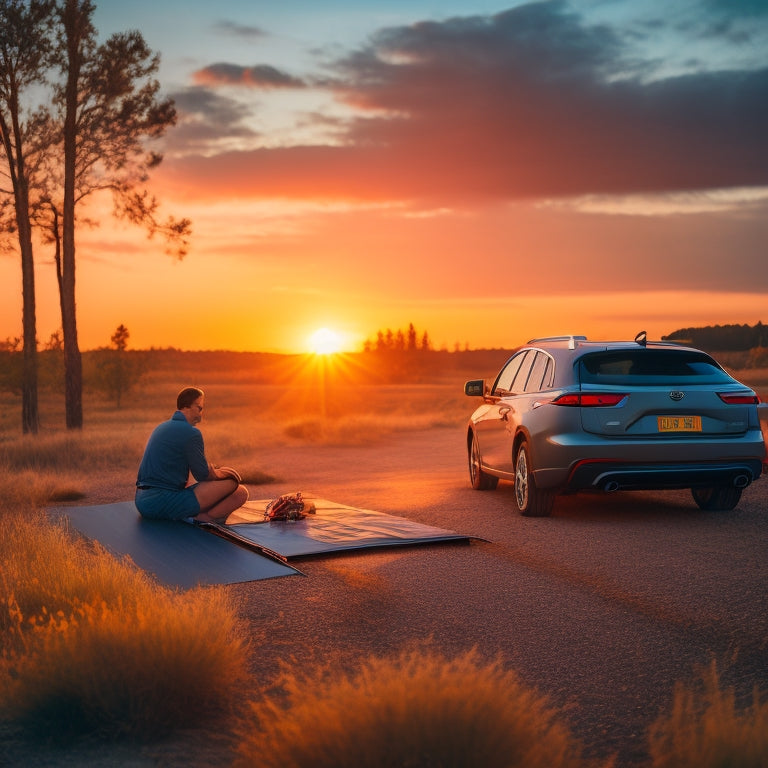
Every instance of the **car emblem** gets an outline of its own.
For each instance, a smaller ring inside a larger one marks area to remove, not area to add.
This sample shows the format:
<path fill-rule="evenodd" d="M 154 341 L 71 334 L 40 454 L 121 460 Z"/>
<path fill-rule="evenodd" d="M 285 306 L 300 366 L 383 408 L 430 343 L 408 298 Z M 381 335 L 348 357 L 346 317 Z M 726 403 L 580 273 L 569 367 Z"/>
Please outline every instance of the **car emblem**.
<path fill-rule="evenodd" d="M 684 392 L 677 390 L 672 390 L 674 391 L 670 391 L 669 396 L 672 400 L 677 401 L 678 401 L 682 400 L 684 396 Z"/>

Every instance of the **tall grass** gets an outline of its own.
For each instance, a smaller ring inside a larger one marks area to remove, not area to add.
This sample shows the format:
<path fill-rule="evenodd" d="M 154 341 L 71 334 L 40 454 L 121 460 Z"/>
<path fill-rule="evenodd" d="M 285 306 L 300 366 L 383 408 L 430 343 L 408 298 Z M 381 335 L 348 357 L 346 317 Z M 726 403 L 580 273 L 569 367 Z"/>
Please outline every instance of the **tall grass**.
<path fill-rule="evenodd" d="M 768 764 L 768 699 L 755 689 L 751 706 L 737 707 L 734 690 L 721 687 L 716 665 L 714 661 L 697 688 L 678 684 L 675 688 L 673 703 L 670 711 L 661 715 L 649 731 L 649 751 L 651 758 L 651 768 L 765 768 Z"/>
<path fill-rule="evenodd" d="M 10 512 L 18 505 L 44 506 L 49 503 L 83 498 L 91 486 L 110 482 L 119 492 L 120 485 L 125 487 L 119 498 L 124 498 L 132 489 L 148 430 L 140 425 L 130 425 L 117 429 L 114 424 L 102 424 L 83 431 L 68 431 L 48 428 L 37 435 L 23 435 L 16 433 L 0 433 L 0 465 L 4 470 L 0 478 L 0 515 Z"/>
<path fill-rule="evenodd" d="M 237 685 L 244 677 L 242 644 L 236 637 L 234 620 L 215 593 L 208 591 L 184 597 L 157 590 L 138 603 L 135 592 L 126 601 L 119 599 L 112 603 L 96 599 L 86 603 L 74 602 L 69 610 L 60 609 L 53 614 L 44 609 L 36 616 L 25 618 L 12 602 L 8 605 L 17 621 L 15 650 L 5 650 L 2 668 L 5 691 L 4 714 L 34 734 L 60 739 L 88 733 L 108 737 L 127 736 L 145 739 L 160 736 L 180 728 L 199 726 L 232 713 Z"/>
<path fill-rule="evenodd" d="M 127 561 L 117 561 L 101 548 L 70 537 L 62 526 L 52 524 L 28 504 L 3 520 L 5 534 L 0 544 L 3 567 L 0 577 L 0 688 L 4 693 L 0 706 L 1 719 L 17 723 L 34 735 L 56 739 L 85 734 L 150 738 L 207 721 L 213 716 L 233 711 L 240 683 L 244 680 L 247 646 L 233 606 L 222 589 L 204 589 L 182 594 L 163 588 Z"/>
<path fill-rule="evenodd" d="M 522 685 L 514 673 L 504 669 L 501 662 L 483 663 L 474 651 L 450 660 L 435 653 L 416 649 L 390 659 L 369 658 L 355 674 L 323 668 L 301 672 L 285 672 L 281 690 L 252 704 L 253 718 L 240 726 L 240 751 L 236 767 L 313 768 L 393 768 L 400 766 L 455 768 L 516 768 L 569 768 L 586 765 L 579 746 L 553 710 L 536 693 Z"/>
<path fill-rule="evenodd" d="M 172 412 L 173 404 L 155 404 L 152 394 L 147 392 L 146 408 L 138 415 L 99 406 L 89 410 L 89 425 L 81 433 L 50 426 L 52 402 L 43 399 L 44 426 L 36 437 L 3 430 L 0 434 L 0 520 L 4 529 L 0 542 L 0 683 L 0 718 L 21 725 L 28 733 L 55 739 L 85 734 L 153 738 L 180 727 L 187 728 L 232 711 L 240 700 L 239 687 L 246 677 L 247 643 L 236 611 L 224 589 L 208 588 L 184 593 L 167 590 L 127 560 L 117 560 L 96 544 L 77 539 L 42 511 L 49 503 L 82 498 L 91 488 L 106 484 L 119 500 L 131 492 L 142 450 L 151 427 Z"/>
<path fill-rule="evenodd" d="M 24 619 L 25 623 L 42 615 L 70 614 L 77 605 L 103 602 L 114 604 L 123 599 L 134 602 L 151 596 L 156 589 L 147 576 L 126 562 L 118 562 L 98 545 L 89 545 L 85 540 L 72 538 L 61 523 L 55 524 L 42 514 L 27 506 L 18 508 L 18 515 L 6 517 L 2 522 L 5 535 L 0 543 L 0 558 L 4 564 L 0 576 L 1 594 L 13 600 L 14 608 Z M 7 631 L 12 628 L 12 614 L 5 610 L 0 616 L 0 630 Z"/>

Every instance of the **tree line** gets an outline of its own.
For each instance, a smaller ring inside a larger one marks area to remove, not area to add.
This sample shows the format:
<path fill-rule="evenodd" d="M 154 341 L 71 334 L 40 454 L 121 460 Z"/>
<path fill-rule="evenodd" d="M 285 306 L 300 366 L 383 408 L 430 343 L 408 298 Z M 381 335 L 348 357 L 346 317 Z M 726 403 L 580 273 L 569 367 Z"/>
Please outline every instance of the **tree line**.
<path fill-rule="evenodd" d="M 407 330 L 399 329 L 394 331 L 389 328 L 378 331 L 374 340 L 367 339 L 364 343 L 363 352 L 379 352 L 406 351 L 410 352 L 421 351 L 428 351 L 432 349 L 432 345 L 429 335 L 426 330 L 419 334 L 413 323 L 409 323 Z"/>
<path fill-rule="evenodd" d="M 418 352 L 436 352 L 435 347 L 428 331 L 418 331 L 412 322 L 406 329 L 399 328 L 395 330 L 388 328 L 377 331 L 374 339 L 366 339 L 363 345 L 363 352 L 367 353 Z M 455 342 L 453 352 L 470 351 L 468 343 L 462 344 Z M 448 351 L 447 346 L 441 346 L 439 351 L 444 352 Z"/>
<path fill-rule="evenodd" d="M 112 400 L 117 408 L 121 407 L 124 398 L 138 383 L 149 367 L 146 353 L 126 350 L 130 333 L 122 323 L 111 336 L 110 345 L 88 351 L 83 354 L 83 383 L 90 389 Z M 64 372 L 64 348 L 61 330 L 53 333 L 39 351 L 38 368 L 38 387 L 42 389 L 63 394 L 65 381 Z M 21 393 L 23 380 L 22 341 L 19 336 L 0 341 L 0 389 L 17 394 Z"/>
<path fill-rule="evenodd" d="M 768 347 L 768 326 L 759 321 L 753 326 L 746 324 L 731 324 L 679 329 L 666 336 L 661 337 L 665 340 L 685 342 L 708 351 L 743 351 Z"/>
<path fill-rule="evenodd" d="M 82 429 L 82 358 L 78 341 L 75 294 L 76 262 L 75 227 L 90 222 L 77 214 L 85 201 L 99 193 L 112 193 L 114 215 L 166 238 L 170 252 L 183 259 L 191 230 L 190 220 L 158 217 L 158 202 L 145 187 L 151 171 L 162 161 L 162 155 L 148 148 L 150 142 L 161 137 L 177 121 L 173 100 L 160 97 L 156 73 L 160 63 L 138 31 L 113 34 L 100 45 L 92 19 L 96 6 L 89 0 L 0 0 L 0 236 L 2 245 L 18 252 L 22 275 L 22 432 L 37 433 L 39 426 L 38 395 L 39 368 L 36 326 L 35 272 L 35 242 L 52 250 L 59 292 L 66 427 Z"/>

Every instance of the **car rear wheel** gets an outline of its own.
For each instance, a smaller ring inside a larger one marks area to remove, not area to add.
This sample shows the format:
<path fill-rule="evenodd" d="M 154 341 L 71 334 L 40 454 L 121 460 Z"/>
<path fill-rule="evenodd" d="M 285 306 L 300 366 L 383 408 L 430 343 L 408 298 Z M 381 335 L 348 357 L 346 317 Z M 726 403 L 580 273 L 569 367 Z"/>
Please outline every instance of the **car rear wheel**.
<path fill-rule="evenodd" d="M 498 478 L 484 472 L 481 467 L 481 459 L 476 436 L 473 431 L 468 453 L 470 481 L 473 489 L 478 490 L 492 490 L 496 488 L 498 484 Z"/>
<path fill-rule="evenodd" d="M 693 498 L 700 509 L 708 511 L 718 510 L 723 511 L 731 510 L 736 507 L 740 500 L 742 492 L 742 488 L 727 486 L 713 486 L 715 487 L 697 488 L 692 488 L 691 491 Z"/>
<path fill-rule="evenodd" d="M 515 464 L 514 497 L 519 511 L 523 516 L 538 517 L 550 516 L 554 503 L 555 492 L 548 490 L 544 490 L 537 488 L 533 474 L 529 451 L 527 443 L 523 442 L 518 449 Z"/>

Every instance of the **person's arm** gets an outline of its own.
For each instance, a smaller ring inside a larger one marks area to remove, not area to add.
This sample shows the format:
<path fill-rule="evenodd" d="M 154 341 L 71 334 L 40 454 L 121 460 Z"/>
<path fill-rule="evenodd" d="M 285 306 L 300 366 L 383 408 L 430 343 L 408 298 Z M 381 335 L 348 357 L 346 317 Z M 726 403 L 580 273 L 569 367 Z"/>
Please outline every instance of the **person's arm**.
<path fill-rule="evenodd" d="M 241 482 L 241 476 L 237 471 L 229 467 L 216 467 L 206 458 L 203 438 L 201 433 L 195 427 L 194 432 L 188 444 L 188 460 L 191 471 L 197 481 L 208 481 L 221 480 L 229 478 L 235 479 L 238 484 Z"/>
<path fill-rule="evenodd" d="M 216 467 L 209 463 L 209 474 L 207 479 L 212 480 L 217 480 L 229 478 L 235 479 L 239 483 L 243 482 L 239 473 L 234 469 L 230 467 Z"/>

